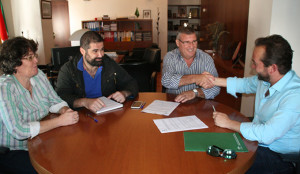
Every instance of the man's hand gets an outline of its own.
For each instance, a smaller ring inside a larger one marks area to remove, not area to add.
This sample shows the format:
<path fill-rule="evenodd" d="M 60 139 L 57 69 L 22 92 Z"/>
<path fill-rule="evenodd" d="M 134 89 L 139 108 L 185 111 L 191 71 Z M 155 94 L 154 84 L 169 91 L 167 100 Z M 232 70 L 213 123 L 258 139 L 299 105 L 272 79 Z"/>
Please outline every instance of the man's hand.
<path fill-rule="evenodd" d="M 123 93 L 122 93 L 118 91 L 114 93 L 107 97 L 110 99 L 113 99 L 118 102 L 121 103 L 123 103 L 124 102 L 126 98 Z"/>
<path fill-rule="evenodd" d="M 227 114 L 219 112 L 213 112 L 213 118 L 216 126 L 222 127 L 223 128 L 227 128 L 233 130 L 237 132 L 240 132 L 240 127 L 241 123 L 230 119 Z"/>
<path fill-rule="evenodd" d="M 203 72 L 203 73 L 196 76 L 195 83 L 200 86 L 206 89 L 209 88 L 210 88 L 214 87 L 214 83 L 213 83 L 215 79 L 215 77 L 209 73 L 207 72 Z"/>
<path fill-rule="evenodd" d="M 191 90 L 192 91 L 187 91 L 183 92 L 180 94 L 175 98 L 175 102 L 179 102 L 183 103 L 189 100 L 191 100 L 195 98 L 196 97 L 195 93 Z"/>
<path fill-rule="evenodd" d="M 99 110 L 103 107 L 105 106 L 104 102 L 98 98 L 94 99 L 90 99 L 86 98 L 84 102 L 84 107 L 85 107 L 90 110 L 94 112 L 98 111 Z"/>
<path fill-rule="evenodd" d="M 58 118 L 60 119 L 59 124 L 60 122 L 60 126 L 65 126 L 74 124 L 78 122 L 79 120 L 79 115 L 77 111 L 73 111 L 72 109 L 68 109 L 63 113 L 65 114 L 61 114 Z"/>

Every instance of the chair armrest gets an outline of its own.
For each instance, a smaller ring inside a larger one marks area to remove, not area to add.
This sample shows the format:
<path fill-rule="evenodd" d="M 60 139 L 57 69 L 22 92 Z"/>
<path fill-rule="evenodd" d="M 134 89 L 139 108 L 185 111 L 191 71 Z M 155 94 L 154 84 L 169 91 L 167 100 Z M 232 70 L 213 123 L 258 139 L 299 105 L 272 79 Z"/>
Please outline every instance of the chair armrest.
<path fill-rule="evenodd" d="M 151 92 L 156 92 L 157 80 L 157 72 L 153 71 L 155 72 L 152 72 L 151 76 L 150 87 Z"/>

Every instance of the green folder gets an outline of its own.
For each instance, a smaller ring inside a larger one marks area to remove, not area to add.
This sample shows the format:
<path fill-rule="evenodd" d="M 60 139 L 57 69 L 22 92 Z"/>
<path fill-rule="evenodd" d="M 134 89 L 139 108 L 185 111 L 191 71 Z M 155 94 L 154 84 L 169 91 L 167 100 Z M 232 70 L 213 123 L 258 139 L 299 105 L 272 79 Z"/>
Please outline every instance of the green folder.
<path fill-rule="evenodd" d="M 184 132 L 184 137 L 185 151 L 206 151 L 209 146 L 214 145 L 219 147 L 223 149 L 231 149 L 236 151 L 237 152 L 248 152 L 248 150 L 245 145 L 239 133 L 223 133 L 203 132 Z"/>

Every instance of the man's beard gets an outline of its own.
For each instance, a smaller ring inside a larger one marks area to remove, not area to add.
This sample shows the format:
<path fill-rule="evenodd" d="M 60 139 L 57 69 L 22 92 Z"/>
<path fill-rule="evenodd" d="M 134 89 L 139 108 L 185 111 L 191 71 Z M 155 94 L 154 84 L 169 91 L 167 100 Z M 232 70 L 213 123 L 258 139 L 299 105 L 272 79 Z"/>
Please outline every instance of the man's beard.
<path fill-rule="evenodd" d="M 270 77 L 267 73 L 267 75 L 263 75 L 260 73 L 256 74 L 258 75 L 258 79 L 261 80 L 266 81 L 264 82 L 269 82 L 270 81 Z"/>
<path fill-rule="evenodd" d="M 89 60 L 90 56 L 87 54 L 86 53 L 85 58 L 88 64 L 90 64 L 92 66 L 97 66 L 98 67 L 102 65 L 102 57 L 97 57 L 91 60 Z M 95 60 L 97 59 L 100 59 L 100 61 Z"/>

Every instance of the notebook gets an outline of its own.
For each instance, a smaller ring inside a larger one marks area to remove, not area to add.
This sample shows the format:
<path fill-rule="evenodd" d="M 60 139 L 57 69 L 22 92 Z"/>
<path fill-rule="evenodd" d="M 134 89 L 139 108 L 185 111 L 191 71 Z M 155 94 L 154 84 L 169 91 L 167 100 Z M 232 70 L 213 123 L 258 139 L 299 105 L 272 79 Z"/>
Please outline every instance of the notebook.
<path fill-rule="evenodd" d="M 98 99 L 102 100 L 105 104 L 105 107 L 102 108 L 95 113 L 98 114 L 109 111 L 120 108 L 124 107 L 122 106 L 124 105 L 113 100 L 107 98 L 103 96 Z"/>
<path fill-rule="evenodd" d="M 184 132 L 184 139 L 185 151 L 206 151 L 209 146 L 214 145 L 219 147 L 223 149 L 231 149 L 236 151 L 237 152 L 248 152 L 248 150 L 245 145 L 239 133 L 224 133 L 204 132 Z"/>

